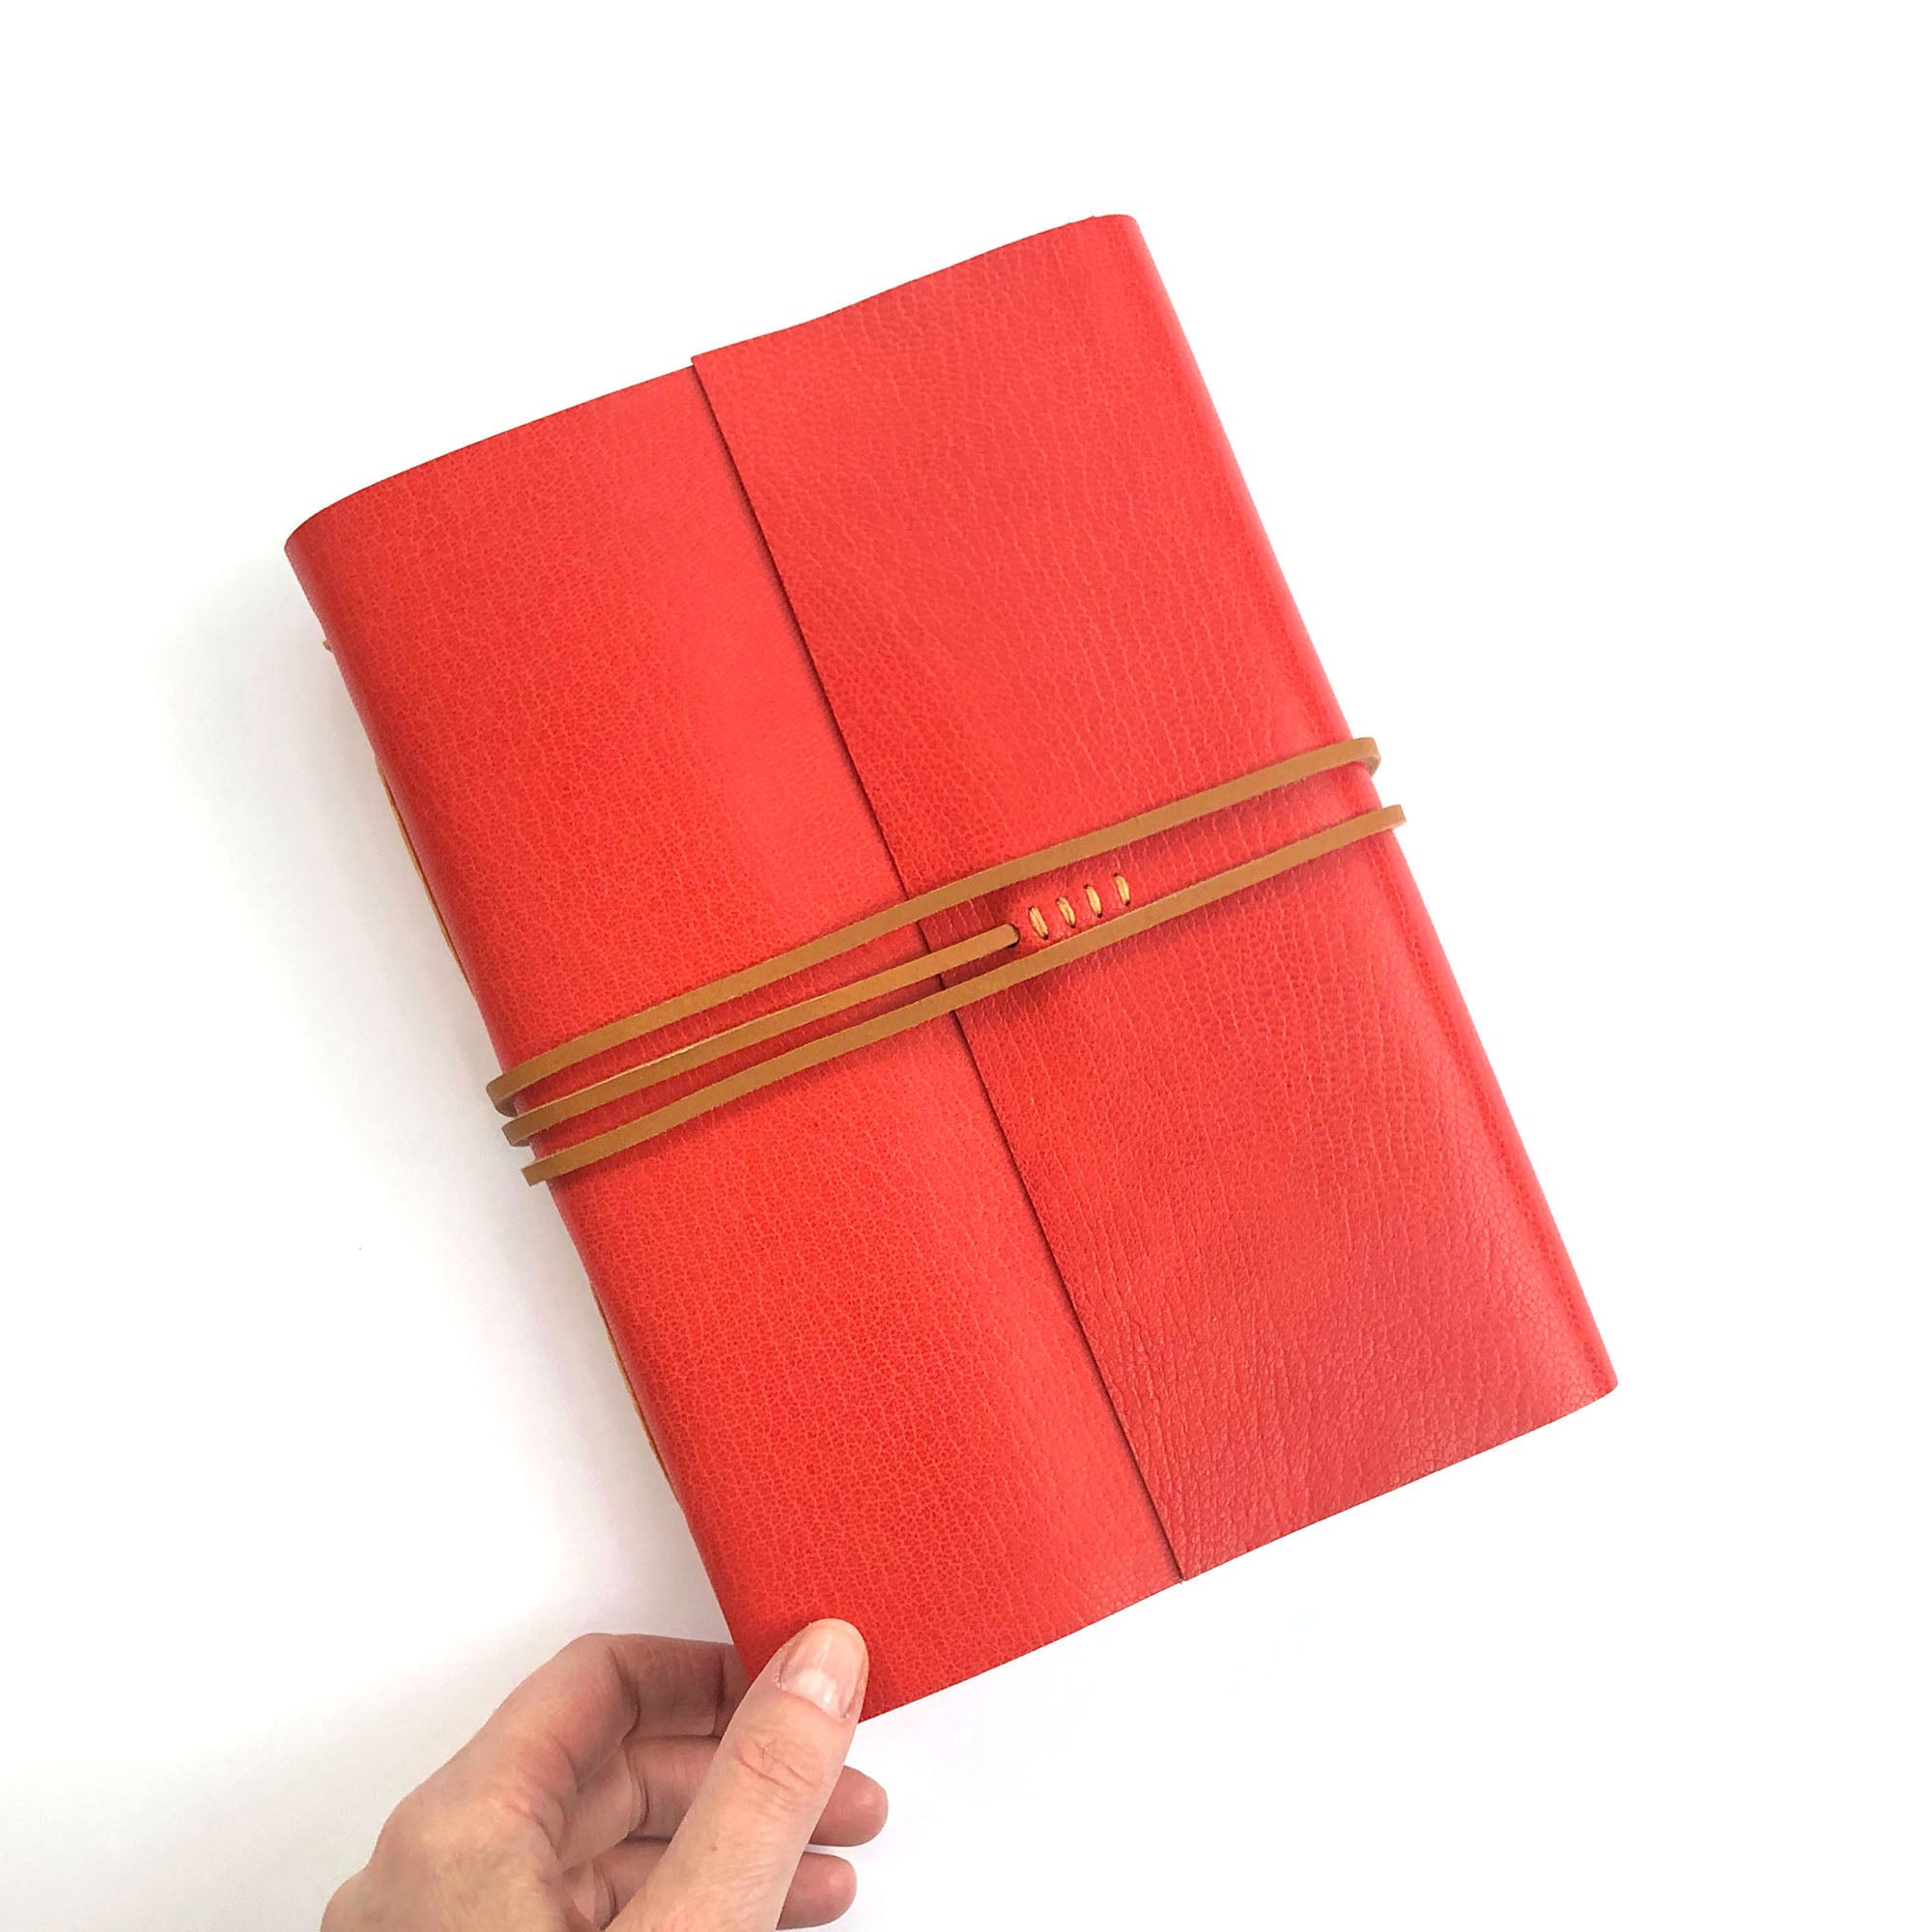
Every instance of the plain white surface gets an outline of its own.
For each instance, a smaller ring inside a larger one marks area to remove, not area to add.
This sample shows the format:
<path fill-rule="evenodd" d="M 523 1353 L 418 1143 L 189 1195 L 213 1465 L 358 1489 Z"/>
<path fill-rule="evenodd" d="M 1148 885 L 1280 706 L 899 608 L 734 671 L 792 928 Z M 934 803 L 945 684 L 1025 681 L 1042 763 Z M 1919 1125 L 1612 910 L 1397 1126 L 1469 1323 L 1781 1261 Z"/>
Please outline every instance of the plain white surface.
<path fill-rule="evenodd" d="M 5 547 L 8 888 L 0 1925 L 308 1928 L 392 1803 L 558 1642 L 587 1628 L 721 1628 L 548 1202 L 521 1186 L 478 1090 L 493 1068 L 279 543 L 305 513 L 384 472 L 1065 219 L 1121 208 L 1140 216 L 1351 723 L 1380 737 L 1409 852 L 1625 1381 L 1587 1413 L 1339 1519 L 860 1735 L 896 1804 L 850 1923 L 867 1928 L 1899 1925 L 1925 1910 L 1926 852 L 1927 61 L 1910 7 L 541 9 L 49 8 L 13 26 L 6 88 Z"/>

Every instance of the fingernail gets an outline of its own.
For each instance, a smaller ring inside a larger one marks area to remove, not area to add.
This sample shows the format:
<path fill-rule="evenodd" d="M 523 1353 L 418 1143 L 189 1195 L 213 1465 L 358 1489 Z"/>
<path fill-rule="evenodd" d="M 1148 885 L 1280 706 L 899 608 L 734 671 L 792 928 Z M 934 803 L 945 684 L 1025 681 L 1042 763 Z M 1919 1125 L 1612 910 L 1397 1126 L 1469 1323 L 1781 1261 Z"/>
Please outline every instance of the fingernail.
<path fill-rule="evenodd" d="M 825 1621 L 810 1626 L 793 1639 L 781 1659 L 777 1678 L 778 1688 L 810 1700 L 836 1719 L 843 1720 L 854 1714 L 864 1688 L 867 1657 L 862 1637 L 852 1626 L 838 1621 Z"/>

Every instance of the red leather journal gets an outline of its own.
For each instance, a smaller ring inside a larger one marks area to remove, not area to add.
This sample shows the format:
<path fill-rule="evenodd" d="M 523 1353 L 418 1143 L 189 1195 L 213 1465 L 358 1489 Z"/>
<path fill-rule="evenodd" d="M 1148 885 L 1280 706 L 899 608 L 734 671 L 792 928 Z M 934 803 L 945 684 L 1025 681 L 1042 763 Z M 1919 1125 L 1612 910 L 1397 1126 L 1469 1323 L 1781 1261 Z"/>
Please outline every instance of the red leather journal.
<path fill-rule="evenodd" d="M 1284 1533 L 1557 1417 L 1608 1391 L 1612 1372 L 1371 780 L 1373 750 L 1349 736 L 1135 224 L 1106 217 L 1055 230 L 397 475 L 310 519 L 289 543 L 506 1073 L 495 1090 L 575 1236 L 642 1415 L 749 1665 L 814 1614 L 846 1615 L 871 1639 L 873 1712 L 952 1683 Z"/>

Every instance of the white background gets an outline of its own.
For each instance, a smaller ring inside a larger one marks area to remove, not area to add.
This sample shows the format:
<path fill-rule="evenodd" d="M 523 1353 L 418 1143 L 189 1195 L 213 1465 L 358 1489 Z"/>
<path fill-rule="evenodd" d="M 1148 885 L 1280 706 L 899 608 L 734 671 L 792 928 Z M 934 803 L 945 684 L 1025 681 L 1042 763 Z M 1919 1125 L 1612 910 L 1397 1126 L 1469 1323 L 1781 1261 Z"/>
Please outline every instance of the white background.
<path fill-rule="evenodd" d="M 355 724 L 278 546 L 309 510 L 387 471 L 1067 218 L 1121 209 L 1140 217 L 1350 720 L 1385 747 L 1384 788 L 1625 1382 L 1587 1413 L 1334 1520 L 860 1734 L 895 1817 L 861 1863 L 865 1928 L 1899 1925 L 1925 1912 L 1926 938 L 1927 64 L 1911 7 L 46 7 L 10 31 L 4 86 L 6 895 L 6 1313 L 0 1347 L 0 1925 L 244 1932 L 310 1926 L 391 1804 L 559 1641 L 592 1626 L 718 1633 L 717 1611 L 635 1422 L 567 1241 L 496 1138 L 485 1038 L 398 844 Z"/>

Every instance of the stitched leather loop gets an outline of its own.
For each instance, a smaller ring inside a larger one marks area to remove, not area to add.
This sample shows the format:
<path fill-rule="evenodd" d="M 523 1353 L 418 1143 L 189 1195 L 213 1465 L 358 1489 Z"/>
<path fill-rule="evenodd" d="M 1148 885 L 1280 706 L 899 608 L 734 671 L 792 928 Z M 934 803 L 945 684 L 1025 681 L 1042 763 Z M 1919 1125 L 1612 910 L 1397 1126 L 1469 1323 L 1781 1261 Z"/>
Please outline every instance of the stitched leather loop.
<path fill-rule="evenodd" d="M 658 1136 L 678 1125 L 785 1078 L 890 1037 L 924 1022 L 957 1010 L 1245 889 L 1405 822 L 1401 806 L 1387 806 L 1363 813 L 1172 893 L 1128 909 L 1107 922 L 1085 929 L 1056 943 L 758 1063 L 619 1126 L 532 1162 L 522 1171 L 528 1184 L 554 1180 Z M 1004 926 L 961 944 L 997 941 L 1002 946 L 1011 943 L 1012 926 Z M 942 970 L 937 953 L 908 964 L 929 973 Z M 1068 841 L 1083 848 L 1078 857 L 1092 856 L 1098 848 L 1083 840 Z M 1212 794 L 1203 794 L 1163 810 L 1178 811 Z M 707 1047 L 730 1038 L 735 1029 L 698 1045 Z M 1033 874 L 1019 871 L 1000 880 L 1007 885 Z M 1166 824 L 1187 823 L 1187 817 L 1167 818 Z M 1370 741 L 1351 741 L 1352 746 L 1369 745 L 1369 756 L 1374 757 Z M 1117 827 L 1112 843 L 1126 842 Z M 787 1017 L 782 1013 L 768 1016 L 775 1021 Z M 1053 864 L 1069 863 L 1057 856 Z"/>
<path fill-rule="evenodd" d="M 1373 774 L 1380 759 L 1374 739 L 1358 738 L 1317 748 L 1121 822 L 942 885 L 760 962 L 579 1036 L 509 1068 L 488 1084 L 487 1094 L 499 1112 L 512 1115 L 514 1096 L 554 1073 L 666 1026 L 788 977 L 936 914 L 1056 869 L 1077 864 L 1329 770 L 1357 762 Z"/>

